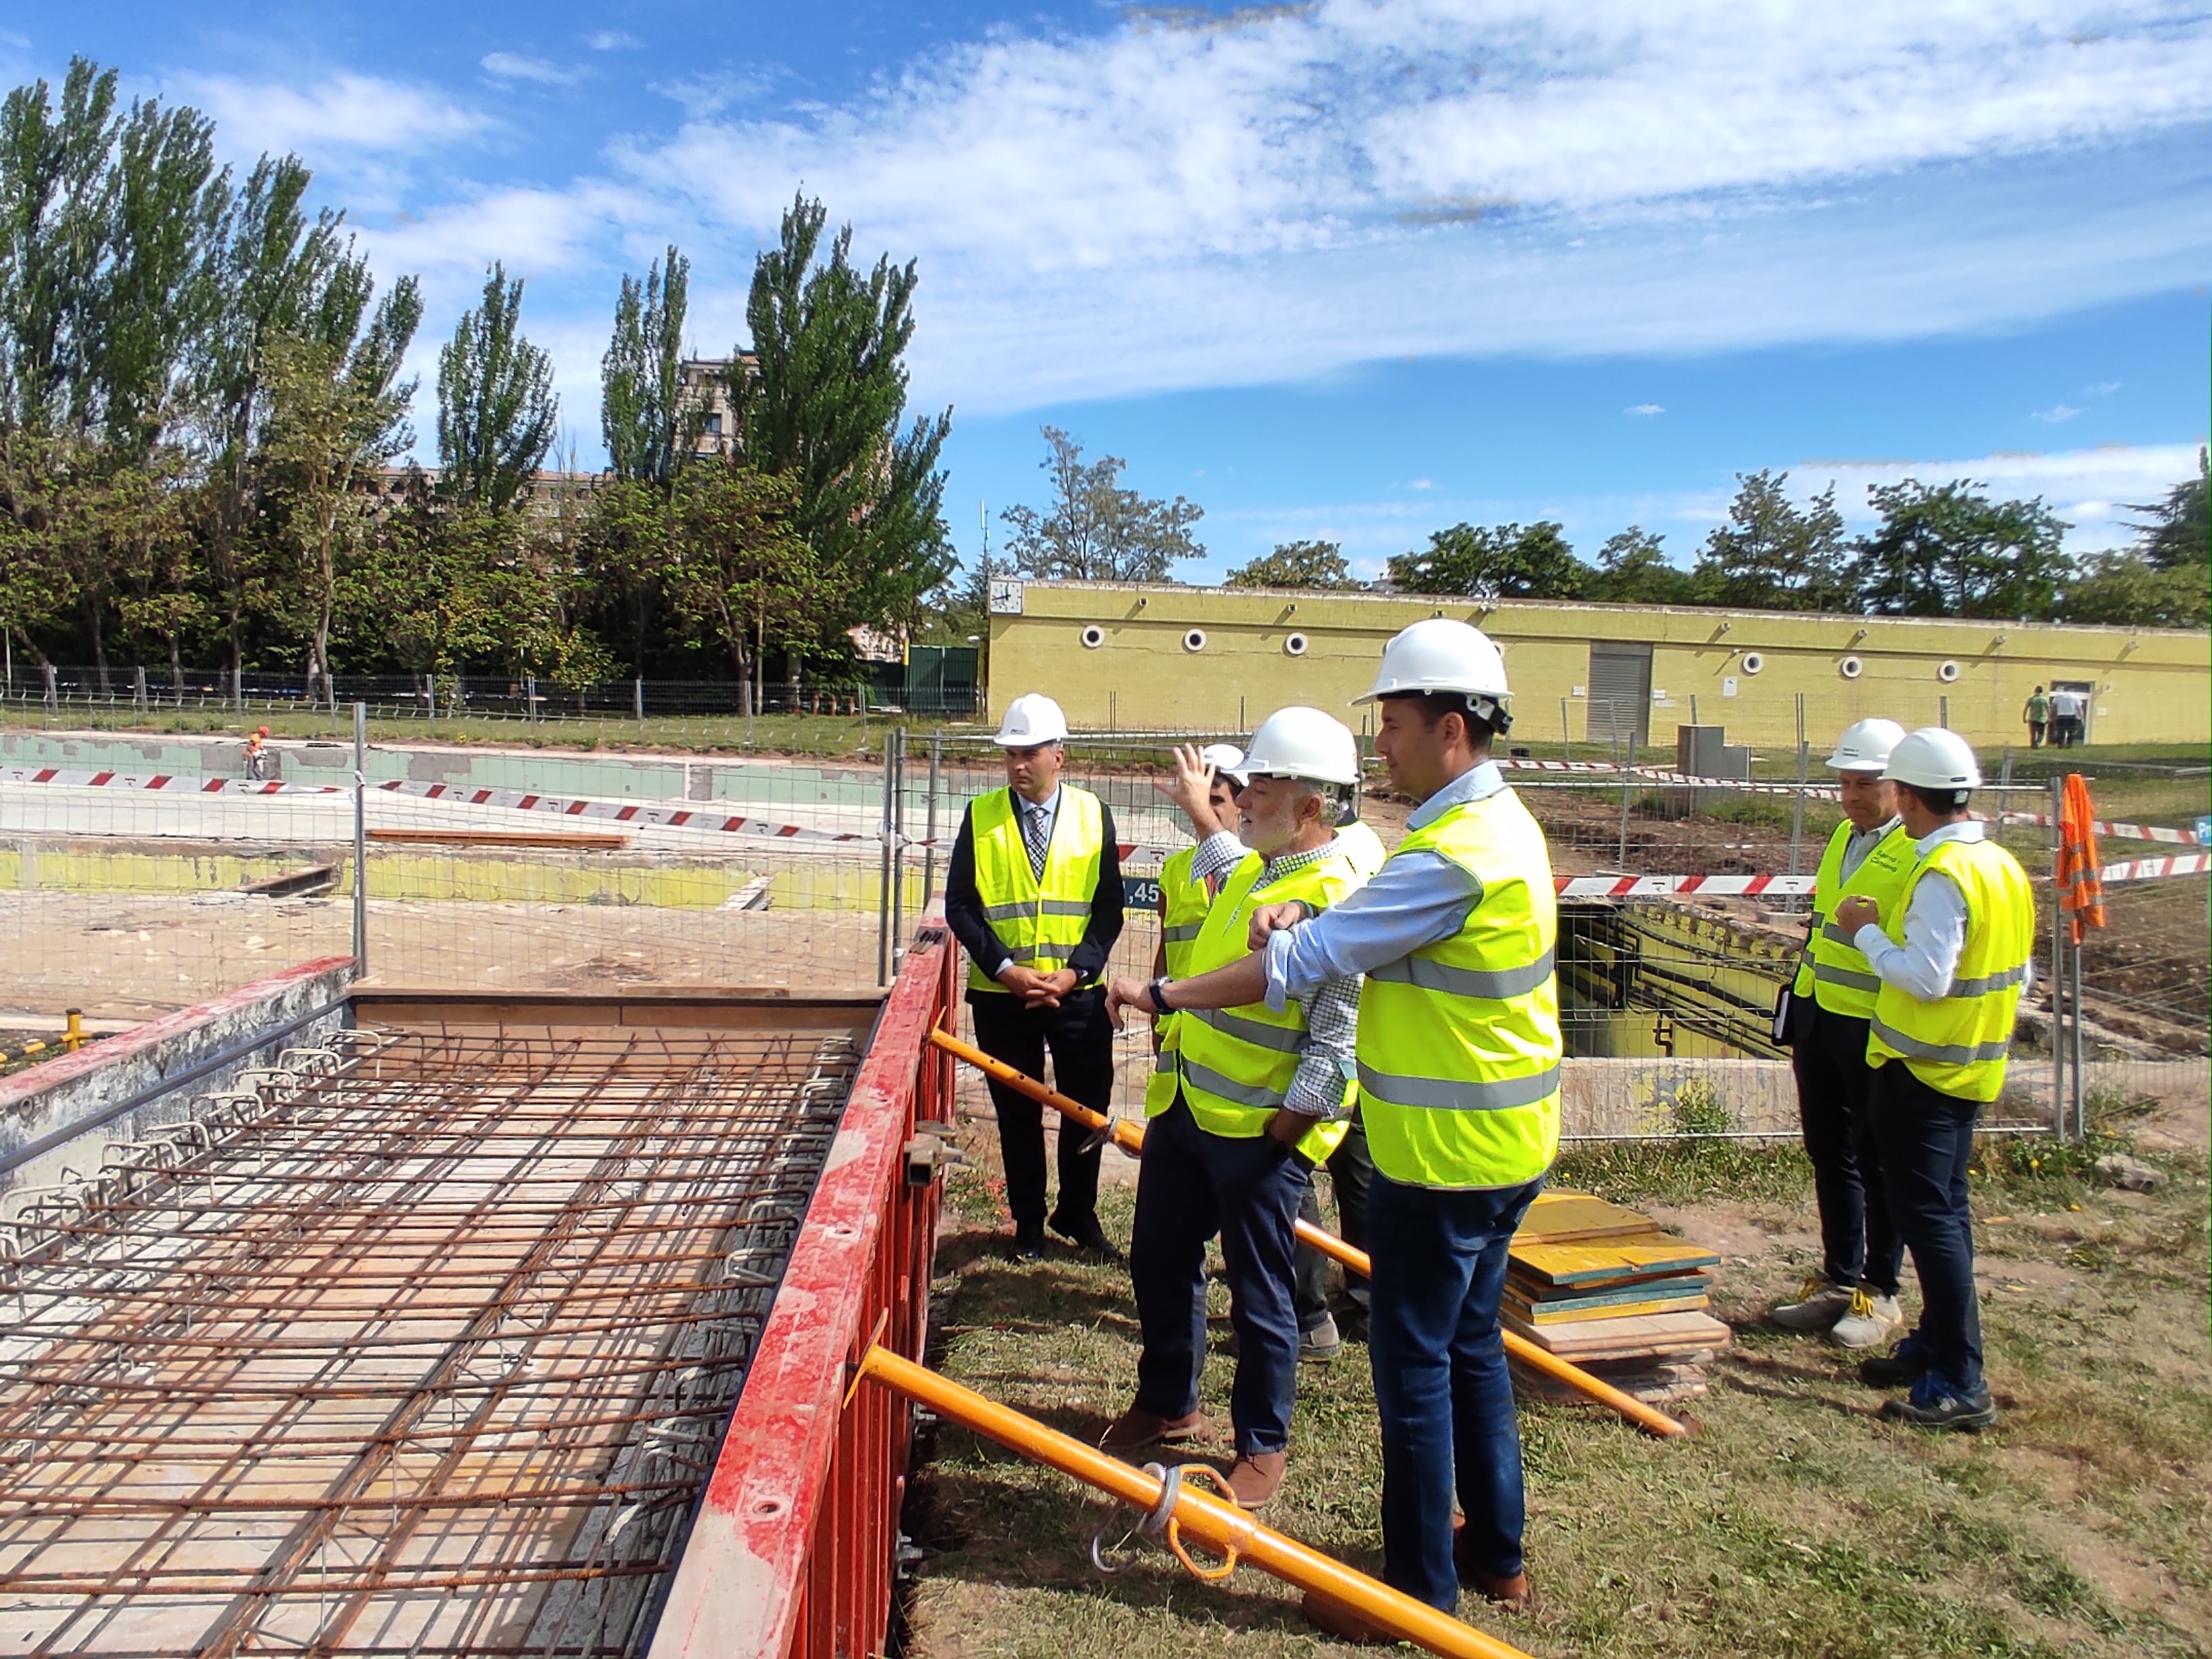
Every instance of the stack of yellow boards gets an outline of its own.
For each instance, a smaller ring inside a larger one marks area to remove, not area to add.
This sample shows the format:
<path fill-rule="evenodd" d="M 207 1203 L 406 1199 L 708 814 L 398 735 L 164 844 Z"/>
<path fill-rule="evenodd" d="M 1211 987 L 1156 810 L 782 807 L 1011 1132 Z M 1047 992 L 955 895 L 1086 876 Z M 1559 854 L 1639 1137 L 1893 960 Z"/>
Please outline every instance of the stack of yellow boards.
<path fill-rule="evenodd" d="M 1517 1334 L 1639 1398 L 1656 1403 L 1692 1397 L 1706 1391 L 1705 1364 L 1732 1340 L 1730 1328 L 1706 1311 L 1716 1254 L 1661 1230 L 1649 1217 L 1583 1192 L 1546 1191 L 1532 1205 L 1512 1243 L 1502 1310 L 1503 1323 Z M 1540 1398 L 1572 1399 L 1571 1390 L 1516 1364 L 1516 1385 Z"/>

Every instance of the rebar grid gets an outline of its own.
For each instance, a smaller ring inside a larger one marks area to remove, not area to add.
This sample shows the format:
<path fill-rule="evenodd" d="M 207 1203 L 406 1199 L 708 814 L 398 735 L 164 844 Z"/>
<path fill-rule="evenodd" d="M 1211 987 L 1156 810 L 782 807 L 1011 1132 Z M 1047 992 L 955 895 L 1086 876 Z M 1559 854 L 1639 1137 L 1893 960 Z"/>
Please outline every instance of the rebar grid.
<path fill-rule="evenodd" d="M 173 1130 L 111 1147 L 96 1178 L 28 1195 L 0 1238 L 0 1648 L 33 1654 L 627 1655 L 638 1651 L 839 1120 L 859 1056 L 842 1033 L 404 1033 L 292 1056 Z"/>

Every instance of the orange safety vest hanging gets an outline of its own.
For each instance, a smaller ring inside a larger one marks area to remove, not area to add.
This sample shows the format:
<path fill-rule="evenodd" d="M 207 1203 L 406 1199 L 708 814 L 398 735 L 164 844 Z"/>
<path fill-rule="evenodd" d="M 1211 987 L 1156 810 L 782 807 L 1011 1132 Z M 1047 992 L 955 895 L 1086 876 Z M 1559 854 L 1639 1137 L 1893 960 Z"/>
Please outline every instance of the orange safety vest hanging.
<path fill-rule="evenodd" d="M 2084 779 L 2078 774 L 2068 774 L 2063 785 L 2056 878 L 2062 909 L 2069 917 L 2071 942 L 2078 947 L 2087 929 L 2106 926 L 2100 863 L 2094 832 L 2094 811 Z"/>

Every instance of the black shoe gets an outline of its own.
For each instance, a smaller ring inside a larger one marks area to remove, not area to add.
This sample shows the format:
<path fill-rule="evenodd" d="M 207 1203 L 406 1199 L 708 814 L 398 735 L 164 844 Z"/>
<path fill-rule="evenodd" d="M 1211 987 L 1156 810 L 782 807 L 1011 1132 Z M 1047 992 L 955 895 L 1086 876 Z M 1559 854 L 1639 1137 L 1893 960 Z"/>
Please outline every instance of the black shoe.
<path fill-rule="evenodd" d="M 1044 1226 L 1041 1221 L 1018 1222 L 1012 1246 L 1012 1253 L 1016 1260 L 1032 1261 L 1040 1259 L 1043 1254 L 1044 1238 Z"/>
<path fill-rule="evenodd" d="M 1070 1223 L 1055 1215 L 1048 1222 L 1052 1231 L 1068 1240 L 1084 1252 L 1105 1261 L 1118 1262 L 1123 1259 L 1121 1252 L 1105 1235 L 1095 1216 L 1089 1216 Z"/>
<path fill-rule="evenodd" d="M 1961 1430 L 1975 1431 L 1995 1424 L 1998 1416 L 1990 1392 L 1985 1385 L 1970 1392 L 1958 1389 L 1948 1380 L 1931 1370 L 1917 1381 L 1907 1398 L 1884 1402 L 1880 1415 L 1930 1430 Z"/>
<path fill-rule="evenodd" d="M 1859 1379 L 1868 1386 L 1879 1389 L 1907 1387 L 1917 1382 L 1929 1368 L 1930 1355 L 1916 1336 L 1908 1336 L 1887 1355 L 1873 1356 L 1863 1361 L 1858 1369 Z"/>

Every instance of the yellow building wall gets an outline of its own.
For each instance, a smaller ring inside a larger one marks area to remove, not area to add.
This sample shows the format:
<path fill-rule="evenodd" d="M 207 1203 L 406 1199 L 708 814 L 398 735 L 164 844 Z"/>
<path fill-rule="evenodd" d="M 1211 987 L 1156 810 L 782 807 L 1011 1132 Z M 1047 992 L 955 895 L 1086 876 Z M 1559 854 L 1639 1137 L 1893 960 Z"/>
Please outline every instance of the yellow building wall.
<path fill-rule="evenodd" d="M 1078 729 L 1246 731 L 1276 707 L 1303 702 L 1341 713 L 1358 729 L 1361 718 L 1345 706 L 1369 686 L 1383 642 L 1422 617 L 1449 616 L 1483 627 L 1504 648 L 1513 689 L 1516 739 L 1583 744 L 1591 737 L 1588 690 L 1591 642 L 1648 642 L 1652 647 L 1650 740 L 1671 754 L 1676 725 L 1698 721 L 1727 726 L 1729 739 L 1784 755 L 1795 753 L 1798 695 L 1803 694 L 1808 739 L 1821 744 L 1850 720 L 1881 714 L 1914 728 L 1942 719 L 1979 745 L 2027 744 L 2021 709 L 2033 686 L 2067 680 L 2091 684 L 2090 742 L 2212 742 L 2212 635 L 2192 631 L 1710 610 L 1134 585 L 1024 583 L 1018 613 L 991 617 L 990 705 L 994 718 L 1014 696 L 1038 690 L 1057 698 Z M 1840 671 L 1847 656 L 1863 665 L 1855 680 Z"/>

